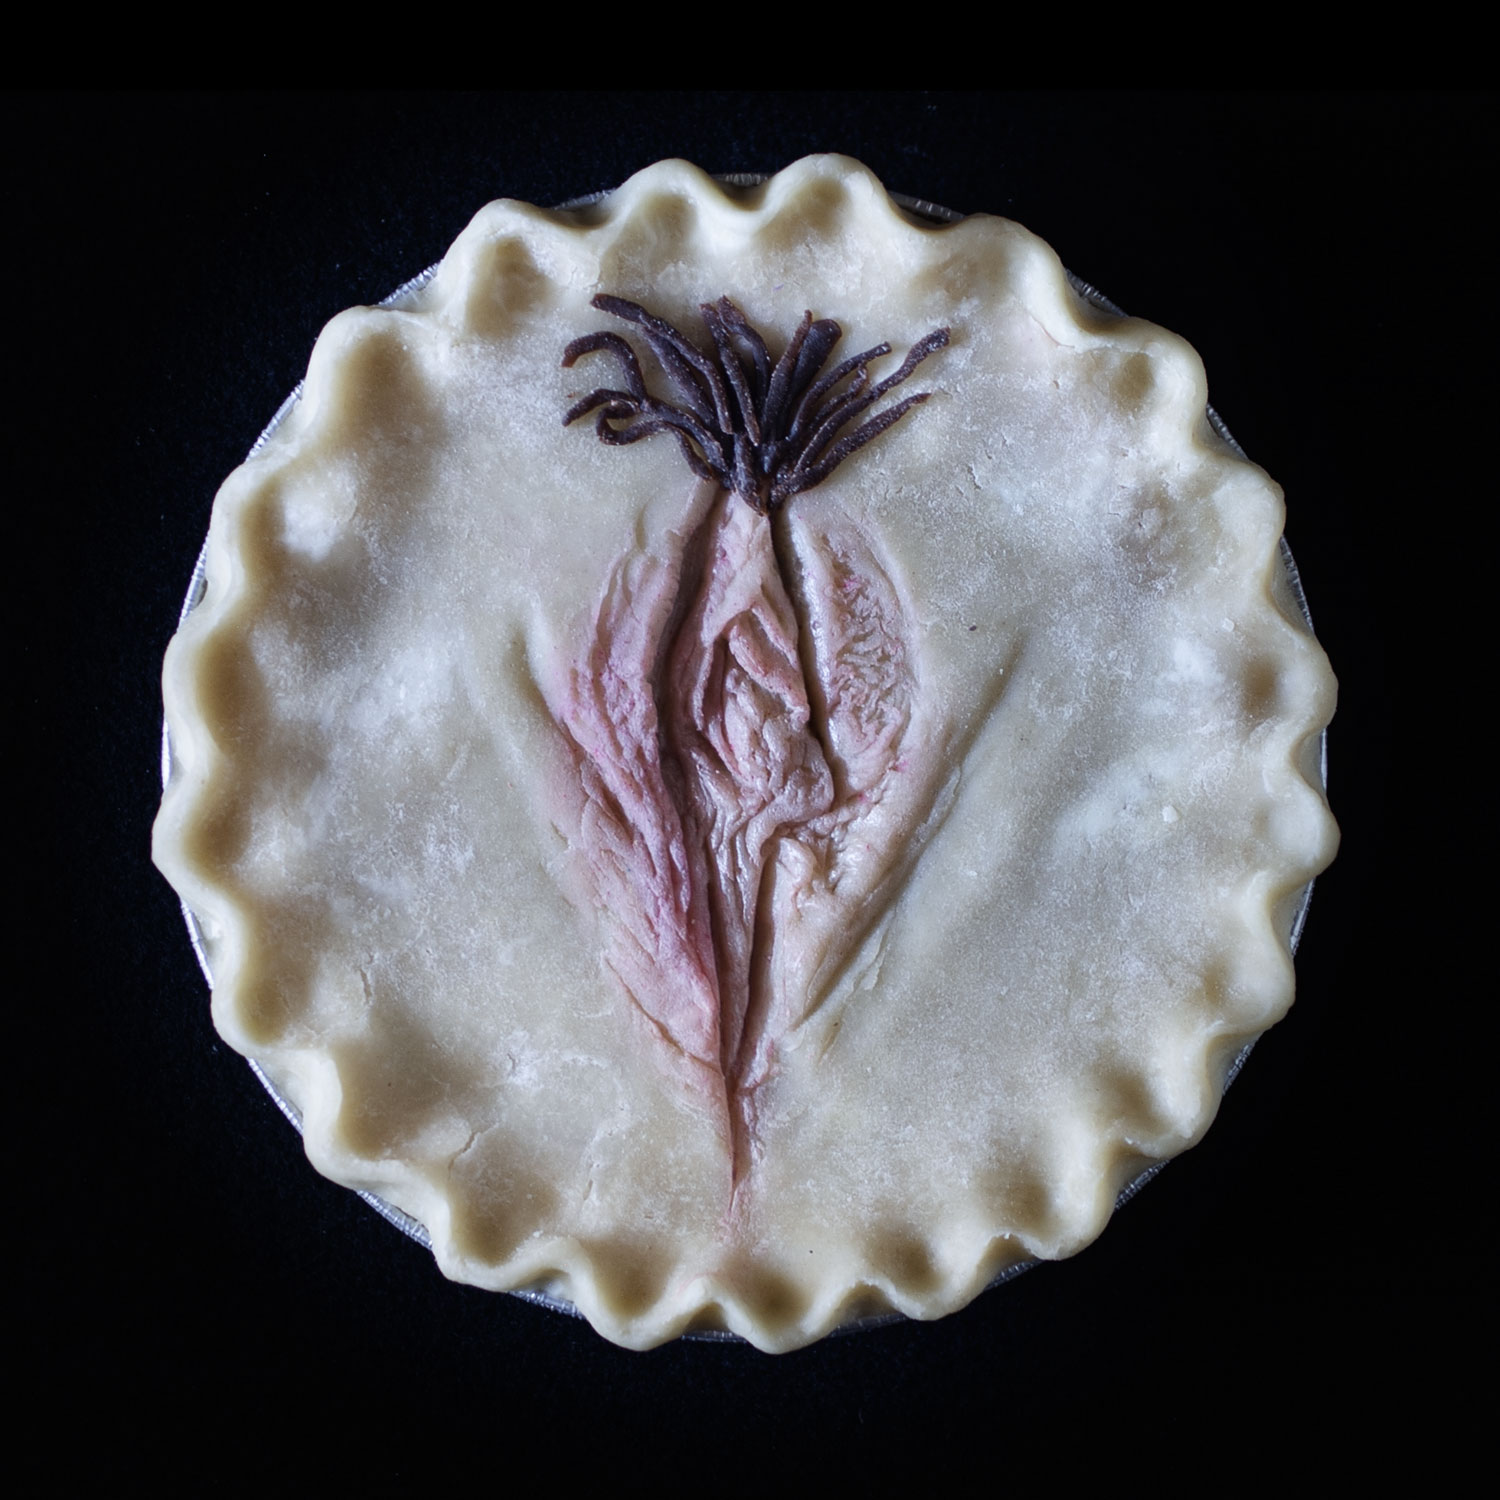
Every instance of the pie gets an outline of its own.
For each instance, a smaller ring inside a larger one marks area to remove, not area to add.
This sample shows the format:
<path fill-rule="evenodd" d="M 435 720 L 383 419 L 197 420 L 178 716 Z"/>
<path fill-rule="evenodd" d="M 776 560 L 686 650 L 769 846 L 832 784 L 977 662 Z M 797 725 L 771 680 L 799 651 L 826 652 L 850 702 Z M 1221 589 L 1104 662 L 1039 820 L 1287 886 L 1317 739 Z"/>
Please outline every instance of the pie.
<path fill-rule="evenodd" d="M 1080 296 L 1050 249 L 1018 225 L 981 215 L 939 228 L 899 207 L 857 162 L 816 156 L 754 187 L 726 188 L 684 162 L 661 162 L 585 209 L 487 206 L 428 280 L 389 306 L 344 312 L 319 337 L 300 400 L 218 494 L 205 553 L 206 589 L 168 650 L 164 688 L 173 755 L 154 856 L 197 918 L 211 967 L 215 1024 L 299 1111 L 312 1164 L 420 1222 L 447 1276 L 570 1300 L 607 1339 L 643 1349 L 695 1328 L 725 1328 L 770 1351 L 794 1348 L 875 1310 L 932 1318 L 959 1309 L 1008 1267 L 1077 1252 L 1101 1231 L 1122 1188 L 1208 1128 L 1234 1057 L 1292 1003 L 1291 928 L 1301 894 L 1337 843 L 1317 765 L 1335 682 L 1287 584 L 1280 490 L 1209 423 L 1201 362 L 1182 339 Z"/>

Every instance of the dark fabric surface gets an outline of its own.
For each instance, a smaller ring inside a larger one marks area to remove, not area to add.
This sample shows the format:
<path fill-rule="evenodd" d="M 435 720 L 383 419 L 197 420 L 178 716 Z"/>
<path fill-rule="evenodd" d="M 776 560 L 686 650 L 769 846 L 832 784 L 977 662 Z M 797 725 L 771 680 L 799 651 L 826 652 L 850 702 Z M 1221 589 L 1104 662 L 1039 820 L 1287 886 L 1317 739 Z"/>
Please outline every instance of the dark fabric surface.
<path fill-rule="evenodd" d="M 1484 1180 L 1477 986 L 1463 970 L 1471 935 L 1451 861 L 1490 837 L 1463 765 L 1466 559 L 1490 492 L 1477 345 L 1483 321 L 1475 195 L 1493 131 L 1489 104 L 1460 96 L 778 94 L 9 97 L 14 214 L 9 288 L 24 334 L 11 359 L 10 446 L 23 599 L 20 802 L 19 1048 L 19 1352 L 37 1408 L 86 1415 L 92 1438 L 61 1460 L 174 1469 L 205 1442 L 232 1468 L 285 1476 L 289 1461 L 419 1482 L 448 1462 L 477 1463 L 498 1484 L 521 1483 L 529 1453 L 553 1476 L 590 1468 L 665 1484 L 696 1474 L 735 1494 L 823 1463 L 854 1476 L 913 1460 L 937 1483 L 965 1455 L 983 1459 L 999 1484 L 1020 1444 L 1056 1474 L 1150 1432 L 1272 1433 L 1461 1433 L 1478 1402 L 1452 1365 L 1479 1297 Z M 1292 1016 L 1262 1040 L 1205 1143 L 1173 1164 L 1075 1261 L 1034 1271 L 937 1325 L 895 1325 L 773 1360 L 743 1347 L 686 1344 L 628 1355 L 561 1315 L 444 1282 L 427 1254 L 308 1167 L 295 1134 L 213 1027 L 175 897 L 148 861 L 159 783 L 160 665 L 217 488 L 300 377 L 320 325 L 345 306 L 380 298 L 440 256 L 479 206 L 500 195 L 547 203 L 610 186 L 661 156 L 685 156 L 711 171 L 774 170 L 815 149 L 859 156 L 893 189 L 1022 221 L 1121 305 L 1186 336 L 1205 357 L 1212 400 L 1247 450 L 1287 489 L 1290 537 L 1342 694 L 1329 748 L 1344 849 L 1315 894 Z"/>

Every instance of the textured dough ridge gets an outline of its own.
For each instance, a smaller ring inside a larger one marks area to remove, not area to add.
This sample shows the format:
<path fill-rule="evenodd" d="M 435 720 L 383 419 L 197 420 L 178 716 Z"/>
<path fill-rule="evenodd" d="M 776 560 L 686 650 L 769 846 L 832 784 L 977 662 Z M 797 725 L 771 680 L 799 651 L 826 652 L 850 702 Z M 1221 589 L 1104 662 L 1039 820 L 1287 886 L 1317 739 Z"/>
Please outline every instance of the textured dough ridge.
<path fill-rule="evenodd" d="M 1053 251 L 1018 225 L 980 215 L 938 230 L 914 222 L 857 162 L 814 156 L 752 189 L 726 189 L 686 162 L 661 162 L 584 210 L 492 203 L 464 231 L 431 281 L 394 307 L 341 313 L 317 340 L 301 401 L 217 495 L 206 552 L 206 592 L 169 647 L 163 681 L 174 768 L 155 830 L 154 858 L 200 921 L 214 974 L 214 1023 L 301 1110 L 308 1157 L 331 1179 L 379 1194 L 423 1223 L 446 1275 L 493 1289 L 539 1288 L 569 1298 L 606 1338 L 644 1349 L 695 1327 L 725 1327 L 769 1351 L 795 1348 L 868 1311 L 943 1316 L 1021 1260 L 1071 1255 L 1095 1237 L 1134 1176 L 1195 1143 L 1213 1120 L 1232 1058 L 1292 1003 L 1292 898 L 1332 857 L 1338 836 L 1317 781 L 1317 744 L 1334 710 L 1335 680 L 1284 584 L 1281 490 L 1213 433 L 1202 364 L 1187 342 L 1146 322 L 1107 316 L 1075 293 Z M 933 398 L 787 509 L 799 547 L 858 530 L 910 605 L 914 669 L 945 769 L 911 833 L 917 854 L 786 1037 L 763 1095 L 760 1153 L 749 1187 L 736 1197 L 707 1110 L 674 1083 L 648 1028 L 600 964 L 602 918 L 580 894 L 578 807 L 557 789 L 556 683 L 579 653 L 610 572 L 631 556 L 670 564 L 706 502 L 667 438 L 611 450 L 560 417 L 597 376 L 557 368 L 565 343 L 610 324 L 589 302 L 597 292 L 638 301 L 697 337 L 697 305 L 727 292 L 772 339 L 785 339 L 806 309 L 844 324 L 836 357 L 887 338 L 895 361 L 936 325 L 953 337 L 917 381 Z"/>

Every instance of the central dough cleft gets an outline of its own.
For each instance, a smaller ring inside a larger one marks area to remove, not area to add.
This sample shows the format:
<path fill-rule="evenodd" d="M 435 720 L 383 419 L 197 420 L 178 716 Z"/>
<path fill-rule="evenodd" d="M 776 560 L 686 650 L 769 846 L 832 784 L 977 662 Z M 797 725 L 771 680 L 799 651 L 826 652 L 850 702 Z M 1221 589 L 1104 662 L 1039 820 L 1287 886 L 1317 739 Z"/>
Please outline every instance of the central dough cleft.
<path fill-rule="evenodd" d="M 774 941 L 775 913 L 756 931 L 766 866 L 774 842 L 829 810 L 834 800 L 834 783 L 823 749 L 810 724 L 810 703 L 799 654 L 797 617 L 776 563 L 770 519 L 727 497 L 720 497 L 707 520 L 707 559 L 697 586 L 668 649 L 656 692 L 667 778 L 681 812 L 696 881 L 707 901 L 719 987 L 719 1062 L 726 1081 L 741 1080 L 753 1043 L 755 943 Z"/>
<path fill-rule="evenodd" d="M 578 825 L 587 888 L 609 931 L 608 963 L 694 1086 L 721 1110 L 738 1182 L 756 1150 L 757 1093 L 774 1071 L 778 1045 L 815 1008 L 841 963 L 870 926 L 906 837 L 930 801 L 912 793 L 932 764 L 928 734 L 913 731 L 915 688 L 905 614 L 888 575 L 852 525 L 813 534 L 783 511 L 770 518 L 720 490 L 700 525 L 668 561 L 636 553 L 617 565 L 595 615 L 592 640 L 572 669 L 557 719 L 567 735 L 582 802 Z"/>

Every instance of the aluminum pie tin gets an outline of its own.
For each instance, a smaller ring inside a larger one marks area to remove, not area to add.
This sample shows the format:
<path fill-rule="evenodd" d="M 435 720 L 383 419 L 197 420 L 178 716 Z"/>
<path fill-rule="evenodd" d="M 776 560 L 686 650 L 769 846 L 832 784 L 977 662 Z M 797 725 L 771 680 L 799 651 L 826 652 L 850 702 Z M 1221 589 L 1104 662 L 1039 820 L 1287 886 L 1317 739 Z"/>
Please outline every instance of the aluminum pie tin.
<path fill-rule="evenodd" d="M 383 1219 L 430 1251 L 432 1247 L 429 1233 L 421 1222 L 371 1191 L 350 1189 Z M 914 217 L 935 224 L 954 224 L 967 216 L 924 199 L 891 192 L 892 200 Z M 1313 630 L 1312 617 L 1295 559 L 1283 534 L 1278 543 L 1286 584 L 1309 631 Z M 177 623 L 179 630 L 205 593 L 208 540 L 206 535 L 193 568 Z M 256 1061 L 246 1058 L 247 1065 L 284 1116 L 301 1135 L 302 1113 L 277 1087 Z M 246 454 L 247 461 L 261 450 L 282 425 L 303 394 L 305 382 L 298 381 Z M 201 925 L 185 900 L 180 903 L 191 947 L 211 991 L 214 982 Z M 521 1288 L 507 1294 L 583 1321 L 582 1313 L 572 1301 L 544 1290 Z M 1070 285 L 1086 302 L 1115 317 L 1127 317 L 1125 311 L 1103 292 L 1065 268 Z M 402 284 L 376 305 L 381 308 L 399 307 L 427 285 L 440 269 L 439 261 Z M 907 1321 L 904 1313 L 894 1310 L 856 1318 L 830 1331 L 829 1338 Z M 1315 881 L 1308 881 L 1299 894 L 1289 933 L 1289 949 L 1294 956 L 1304 931 Z M 1169 1164 L 1170 1158 L 1146 1167 L 1117 1194 L 1116 1211 Z M 1242 459 L 1251 460 L 1211 403 L 1205 413 L 1216 435 Z M 747 1340 L 727 1330 L 688 1330 L 679 1337 L 693 1341 L 750 1345 Z M 172 777 L 174 765 L 170 729 L 163 716 L 160 776 L 164 793 Z M 715 180 L 729 187 L 754 187 L 768 180 L 769 173 L 715 174 Z M 1041 1262 L 1031 1258 L 1004 1269 L 986 1286 L 988 1291 L 1019 1276 Z M 1253 1038 L 1238 1052 L 1225 1075 L 1224 1091 L 1235 1081 L 1256 1043 Z M 1328 784 L 1327 728 L 1319 736 L 1319 780 L 1325 796 Z M 612 190 L 602 190 L 556 205 L 559 210 L 578 209 L 603 200 Z"/>

